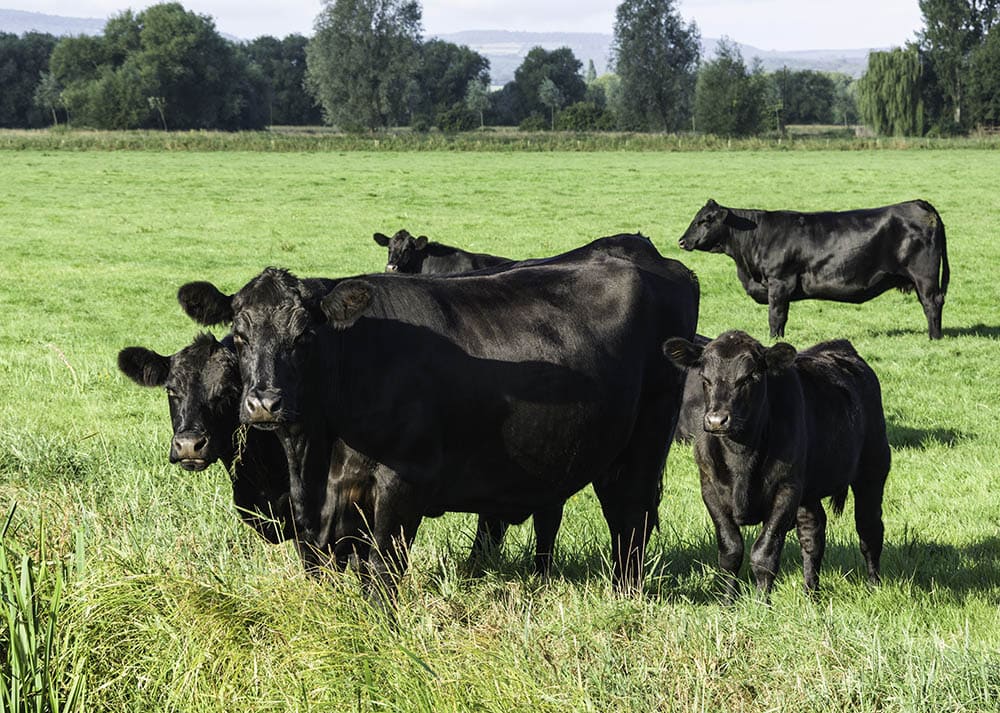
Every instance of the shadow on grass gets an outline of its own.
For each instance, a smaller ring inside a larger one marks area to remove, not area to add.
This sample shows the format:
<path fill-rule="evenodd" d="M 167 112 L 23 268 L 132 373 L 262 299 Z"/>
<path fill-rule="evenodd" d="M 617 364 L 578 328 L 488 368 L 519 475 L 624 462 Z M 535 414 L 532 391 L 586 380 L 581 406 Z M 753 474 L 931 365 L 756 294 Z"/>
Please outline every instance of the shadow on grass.
<path fill-rule="evenodd" d="M 934 446 L 955 447 L 960 440 L 968 437 L 968 434 L 953 429 L 932 427 L 933 428 L 914 428 L 900 424 L 891 418 L 887 418 L 887 434 L 890 446 L 895 449 L 906 448 L 924 450 Z"/>
<path fill-rule="evenodd" d="M 1000 591 L 1000 535 L 963 545 L 943 544 L 905 531 L 900 535 L 887 537 L 880 562 L 883 586 L 904 585 L 924 592 L 948 595 L 959 604 L 971 594 Z M 706 537 L 679 548 L 654 546 L 650 549 L 644 587 L 645 596 L 656 600 L 708 604 L 718 603 L 717 552 L 714 536 L 706 531 Z M 609 551 L 595 543 L 572 551 L 557 550 L 551 578 L 576 584 L 604 586 L 610 579 Z M 867 582 L 865 563 L 856 542 L 828 542 L 821 570 L 821 583 L 840 576 L 861 583 Z M 500 579 L 536 579 L 540 587 L 545 583 L 534 574 L 531 553 L 525 552 L 497 556 L 487 565 L 487 570 Z M 787 536 L 778 577 L 795 577 L 801 584 L 802 572 L 801 551 L 793 531 Z M 749 566 L 749 548 L 760 529 L 744 528 L 746 554 L 739 574 L 745 593 L 752 589 L 752 581 Z"/>
<path fill-rule="evenodd" d="M 942 332 L 944 337 L 958 337 L 967 336 L 990 339 L 1000 339 L 1000 326 L 991 326 L 980 323 L 967 327 L 943 327 Z M 905 336 L 928 333 L 926 329 L 904 328 L 897 328 L 893 329 L 873 329 L 868 331 L 870 335 L 876 337 L 888 337 Z"/>

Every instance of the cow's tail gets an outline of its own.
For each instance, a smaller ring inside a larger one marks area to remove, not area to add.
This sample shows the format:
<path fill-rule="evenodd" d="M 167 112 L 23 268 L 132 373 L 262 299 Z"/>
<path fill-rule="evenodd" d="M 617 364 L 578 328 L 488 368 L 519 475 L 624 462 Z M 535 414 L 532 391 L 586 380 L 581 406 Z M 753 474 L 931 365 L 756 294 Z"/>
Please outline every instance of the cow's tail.
<path fill-rule="evenodd" d="M 940 287 L 942 296 L 946 295 L 950 278 L 950 271 L 947 253 L 946 241 L 944 224 L 938 215 L 938 229 L 935 237 L 940 236 L 941 258 L 941 282 Z"/>
<path fill-rule="evenodd" d="M 918 202 L 922 208 L 928 211 L 933 215 L 935 228 L 933 237 L 934 247 L 939 249 L 941 258 L 940 271 L 940 289 L 942 297 L 946 295 L 950 279 L 950 269 L 947 254 L 945 227 L 940 215 L 933 205 L 926 201 L 920 200 Z"/>
<path fill-rule="evenodd" d="M 844 509 L 848 492 L 848 488 L 845 487 L 842 491 L 833 494 L 830 498 L 830 503 L 832 511 L 836 516 L 840 516 Z"/>

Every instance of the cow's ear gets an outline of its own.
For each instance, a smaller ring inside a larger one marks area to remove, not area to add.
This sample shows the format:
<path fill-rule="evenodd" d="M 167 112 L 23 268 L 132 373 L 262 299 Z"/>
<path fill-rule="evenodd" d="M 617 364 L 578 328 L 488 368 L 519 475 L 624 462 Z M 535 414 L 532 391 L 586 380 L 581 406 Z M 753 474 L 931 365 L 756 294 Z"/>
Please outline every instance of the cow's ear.
<path fill-rule="evenodd" d="M 717 202 L 713 199 L 711 198 L 707 200 L 706 207 L 709 208 L 714 208 L 718 207 L 718 206 Z"/>
<path fill-rule="evenodd" d="M 698 363 L 703 351 L 703 345 L 695 344 L 685 339 L 675 337 L 667 340 L 663 343 L 662 347 L 664 355 L 674 364 L 683 370 L 691 367 Z"/>
<path fill-rule="evenodd" d="M 388 247 L 390 240 L 389 236 L 379 232 L 374 232 L 373 237 L 374 241 L 379 245 L 383 247 Z"/>
<path fill-rule="evenodd" d="M 117 361 L 120 371 L 133 381 L 141 386 L 154 387 L 163 386 L 169 374 L 170 359 L 146 348 L 137 346 L 124 348 L 119 352 Z"/>
<path fill-rule="evenodd" d="M 739 231 L 751 231 L 757 229 L 757 223 L 749 219 L 734 214 L 726 208 L 723 215 L 723 223 L 730 228 Z"/>
<path fill-rule="evenodd" d="M 427 245 L 428 241 L 427 236 L 420 236 L 414 239 L 414 248 L 419 251 L 425 249 Z"/>
<path fill-rule="evenodd" d="M 184 312 L 197 323 L 206 326 L 232 322 L 233 318 L 232 295 L 226 295 L 220 291 L 213 284 L 208 282 L 198 281 L 185 284 L 178 291 L 177 298 Z"/>
<path fill-rule="evenodd" d="M 777 375 L 789 368 L 793 363 L 797 353 L 794 347 L 788 343 L 778 342 L 765 351 L 765 360 L 769 373 Z"/>
<path fill-rule="evenodd" d="M 335 329 L 342 330 L 351 327 L 363 314 L 371 303 L 372 297 L 371 287 L 362 280 L 348 280 L 338 284 L 322 301 L 321 306 L 326 319 Z"/>

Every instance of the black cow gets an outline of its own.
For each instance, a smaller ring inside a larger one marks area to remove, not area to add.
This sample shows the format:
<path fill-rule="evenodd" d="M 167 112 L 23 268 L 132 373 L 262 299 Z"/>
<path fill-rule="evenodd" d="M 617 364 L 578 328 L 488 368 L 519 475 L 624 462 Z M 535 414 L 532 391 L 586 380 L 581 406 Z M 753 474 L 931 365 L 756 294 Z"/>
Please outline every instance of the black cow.
<path fill-rule="evenodd" d="M 934 207 L 921 199 L 873 209 L 808 213 L 727 208 L 710 199 L 696 216 L 678 243 L 682 249 L 725 253 L 735 261 L 739 279 L 748 295 L 760 304 L 768 304 L 771 337 L 783 337 L 790 301 L 813 298 L 855 303 L 867 301 L 894 287 L 906 292 L 915 288 L 925 313 L 931 340 L 941 338 L 941 314 L 950 276 L 943 222 Z"/>
<path fill-rule="evenodd" d="M 441 274 L 460 273 L 510 263 L 512 259 L 483 253 L 474 253 L 428 240 L 426 236 L 414 237 L 404 229 L 398 231 L 391 237 L 378 232 L 374 233 L 373 238 L 378 245 L 388 248 L 388 257 L 385 271 L 412 274 Z"/>
<path fill-rule="evenodd" d="M 825 546 L 826 517 L 821 500 L 830 496 L 835 513 L 842 511 L 849 487 L 854 493 L 855 522 L 870 581 L 877 584 L 883 540 L 882 498 L 891 461 L 878 378 L 846 339 L 822 343 L 799 353 L 785 342 L 766 348 L 744 332 L 730 330 L 703 347 L 681 339 L 667 339 L 663 350 L 676 365 L 698 370 L 704 391 L 703 429 L 696 435 L 694 453 L 700 471 L 702 496 L 715 526 L 719 549 L 719 565 L 727 576 L 727 595 L 734 598 L 739 590 L 735 579 L 743 559 L 744 545 L 739 526 L 764 523 L 759 536 L 752 546 L 750 559 L 758 590 L 768 596 L 773 584 L 786 534 L 794 525 L 802 550 L 806 591 L 815 591 Z"/>
<path fill-rule="evenodd" d="M 289 457 L 292 506 L 300 530 L 313 530 L 322 504 L 326 445 L 337 437 L 393 470 L 374 484 L 373 552 L 368 562 L 371 574 L 393 592 L 393 573 L 405 569 L 406 553 L 422 517 L 457 511 L 480 513 L 509 522 L 521 522 L 534 511 L 557 506 L 588 483 L 593 483 L 612 534 L 615 581 L 625 589 L 639 587 L 647 536 L 656 522 L 662 474 L 680 403 L 681 375 L 662 358 L 661 346 L 666 336 L 694 337 L 698 302 L 697 280 L 681 263 L 663 258 L 645 237 L 626 235 L 602 239 L 567 254 L 492 273 L 438 278 L 373 275 L 342 281 L 326 294 L 283 270 L 268 268 L 232 297 L 204 288 L 187 294 L 203 314 L 231 315 L 244 385 L 243 421 L 278 433 Z"/>
<path fill-rule="evenodd" d="M 378 465 L 337 442 L 331 460 L 329 512 L 325 513 L 317 536 L 308 541 L 296 535 L 290 509 L 288 463 L 282 444 L 272 433 L 239 426 L 239 414 L 242 388 L 237 358 L 231 335 L 219 342 L 210 334 L 201 334 L 190 345 L 168 357 L 143 347 L 127 347 L 118 353 L 119 370 L 141 386 L 166 388 L 173 430 L 169 459 L 189 471 L 200 471 L 220 460 L 232 478 L 233 499 L 242 520 L 272 544 L 293 538 L 307 569 L 313 573 L 331 563 L 331 553 L 337 566 L 343 567 L 352 556 L 367 557 L 363 523 L 365 503 L 351 500 L 349 492 L 365 490 Z"/>
<path fill-rule="evenodd" d="M 509 258 L 467 251 L 435 242 L 429 242 L 426 236 L 414 237 L 404 228 L 391 237 L 379 232 L 374 233 L 373 238 L 378 245 L 388 248 L 388 256 L 385 272 L 405 274 L 434 274 L 439 275 L 463 273 L 481 269 L 503 266 L 511 266 L 515 263 Z M 563 505 L 561 504 L 542 512 L 532 513 L 536 544 L 535 571 L 545 577 L 550 573 L 555 542 L 561 522 Z M 470 564 L 474 573 L 481 574 L 481 564 L 487 552 L 497 551 L 509 525 L 501 520 L 480 515 L 478 520 L 476 533 L 470 556 Z"/>

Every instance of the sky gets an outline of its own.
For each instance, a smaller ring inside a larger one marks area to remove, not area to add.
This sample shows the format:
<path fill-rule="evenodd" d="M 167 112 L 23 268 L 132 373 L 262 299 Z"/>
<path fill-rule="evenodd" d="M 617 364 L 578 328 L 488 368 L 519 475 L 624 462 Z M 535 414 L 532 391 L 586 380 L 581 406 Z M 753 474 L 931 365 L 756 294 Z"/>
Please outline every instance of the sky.
<path fill-rule="evenodd" d="M 701 0 L 677 0 L 676 6 L 685 21 L 695 20 L 703 37 L 724 37 L 765 50 L 847 49 L 898 46 L 912 39 L 922 24 L 917 0 Z M 422 1 L 424 36 L 467 30 L 556 31 L 612 33 L 617 0 L 426 0 Z M 294 33 L 312 35 L 313 24 L 323 5 L 322 0 L 179 0 L 187 10 L 213 17 L 218 31 L 247 40 L 265 34 L 280 37 Z M 76 17 L 106 18 L 129 8 L 137 11 L 157 1 L 141 0 L 0 0 L 0 8 Z"/>

